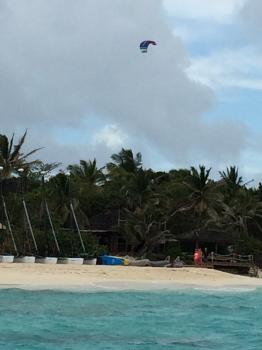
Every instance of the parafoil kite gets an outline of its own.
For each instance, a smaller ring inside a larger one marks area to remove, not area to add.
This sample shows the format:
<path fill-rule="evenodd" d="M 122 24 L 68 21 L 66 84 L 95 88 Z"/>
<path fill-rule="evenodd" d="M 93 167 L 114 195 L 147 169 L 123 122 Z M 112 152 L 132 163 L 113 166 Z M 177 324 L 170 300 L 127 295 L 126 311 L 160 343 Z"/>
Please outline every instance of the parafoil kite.
<path fill-rule="evenodd" d="M 149 45 L 151 44 L 153 45 L 157 45 L 155 41 L 147 40 L 140 43 L 140 49 L 142 53 L 146 53 Z"/>

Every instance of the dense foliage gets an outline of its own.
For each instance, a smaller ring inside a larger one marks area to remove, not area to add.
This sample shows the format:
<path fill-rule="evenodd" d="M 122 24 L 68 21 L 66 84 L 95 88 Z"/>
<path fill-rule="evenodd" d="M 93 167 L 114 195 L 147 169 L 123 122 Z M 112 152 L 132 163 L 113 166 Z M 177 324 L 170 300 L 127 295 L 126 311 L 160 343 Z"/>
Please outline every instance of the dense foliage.
<path fill-rule="evenodd" d="M 10 220 L 13 235 L 20 254 L 36 253 L 42 255 L 62 255 L 74 256 L 86 253 L 92 256 L 111 249 L 106 240 L 101 239 L 102 226 L 109 231 L 109 235 L 117 233 L 119 242 L 118 253 L 148 256 L 163 246 L 166 254 L 170 249 L 177 252 L 178 247 L 175 238 L 184 233 L 194 232 L 197 238 L 200 232 L 216 232 L 217 237 L 223 236 L 231 237 L 237 251 L 259 254 L 262 250 L 262 186 L 255 188 L 247 188 L 238 172 L 236 167 L 232 166 L 219 173 L 219 179 L 215 181 L 210 176 L 211 170 L 202 165 L 197 168 L 173 170 L 166 172 L 159 172 L 144 168 L 141 153 L 134 155 L 132 150 L 123 149 L 117 154 L 113 154 L 110 161 L 102 168 L 98 168 L 96 160 L 80 160 L 79 164 L 71 164 L 66 170 L 59 170 L 60 163 L 45 164 L 38 160 L 28 161 L 28 156 L 34 155 L 37 149 L 25 155 L 21 151 L 26 135 L 13 147 L 14 136 L 10 140 L 4 135 L 0 135 L 0 172 L 2 199 L 1 223 L 8 227 L 7 214 Z M 15 252 L 9 229 L 1 230 L 1 252 Z M 37 245 L 37 253 L 34 246 L 30 229 L 25 213 L 25 203 L 27 208 Z M 103 218 L 113 218 L 106 228 Z M 7 212 L 3 211 L 6 203 Z M 97 218 L 102 218 L 101 223 Z"/>

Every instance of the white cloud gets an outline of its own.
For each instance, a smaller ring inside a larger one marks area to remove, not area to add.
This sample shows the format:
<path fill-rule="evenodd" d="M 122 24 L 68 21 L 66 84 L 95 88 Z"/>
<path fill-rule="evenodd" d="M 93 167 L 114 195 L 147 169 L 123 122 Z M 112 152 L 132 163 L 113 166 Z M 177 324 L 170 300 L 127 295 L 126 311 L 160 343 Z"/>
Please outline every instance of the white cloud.
<path fill-rule="evenodd" d="M 124 147 L 125 143 L 127 140 L 127 135 L 120 129 L 119 129 L 117 125 L 106 125 L 99 131 L 94 135 L 93 139 L 93 143 L 96 144 L 104 144 L 110 149 L 113 151 L 118 150 L 122 147 Z"/>
<path fill-rule="evenodd" d="M 218 22 L 227 22 L 231 21 L 244 5 L 246 0 L 187 0 L 164 0 L 164 5 L 168 13 L 173 16 L 179 18 L 183 18 L 197 20 L 202 20 Z"/>
<path fill-rule="evenodd" d="M 216 51 L 206 56 L 193 58 L 190 66 L 187 70 L 190 77 L 215 89 L 229 87 L 250 89 L 253 90 L 262 90 L 262 54 L 251 47 L 245 47 L 243 48 L 222 50 L 218 52 Z"/>
<path fill-rule="evenodd" d="M 74 128 L 81 132 L 86 120 L 114 125 L 130 137 L 133 141 L 157 151 L 166 161 L 187 164 L 200 157 L 207 159 L 215 159 L 224 153 L 229 160 L 239 156 L 246 142 L 244 128 L 237 128 L 225 121 L 217 124 L 207 123 L 202 115 L 211 108 L 214 101 L 214 95 L 212 90 L 198 82 L 192 81 L 185 72 L 189 62 L 185 48 L 179 38 L 173 36 L 161 1 L 157 0 L 98 0 L 55 0 L 27 0 L 26 3 L 19 0 L 0 0 L 7 5 L 1 9 L 0 34 L 1 49 L 0 62 L 0 103 L 1 129 L 10 132 L 30 128 L 30 139 L 34 140 L 34 146 L 47 146 L 42 154 L 55 160 L 83 157 L 108 151 L 108 146 L 120 144 L 118 132 L 104 132 L 102 139 L 105 144 L 98 143 L 89 148 L 90 142 L 82 143 L 77 139 L 67 147 L 60 143 L 57 151 L 55 147 L 58 143 L 52 131 L 60 127 Z M 145 39 L 155 39 L 159 45 L 150 48 L 148 54 L 141 54 L 138 43 Z"/>

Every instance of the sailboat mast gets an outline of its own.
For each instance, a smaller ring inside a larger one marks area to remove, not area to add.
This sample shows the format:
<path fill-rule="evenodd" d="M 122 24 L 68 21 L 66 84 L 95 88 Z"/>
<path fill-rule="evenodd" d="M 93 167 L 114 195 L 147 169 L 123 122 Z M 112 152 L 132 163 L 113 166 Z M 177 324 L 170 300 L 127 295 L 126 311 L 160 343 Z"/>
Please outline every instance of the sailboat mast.
<path fill-rule="evenodd" d="M 5 201 L 3 194 L 2 196 L 2 202 L 4 210 L 4 212 L 8 226 L 9 233 L 10 233 L 14 248 L 17 255 L 19 255 L 17 247 L 15 241 L 11 225 L 9 218 L 9 217 L 6 204 Z"/>
<path fill-rule="evenodd" d="M 27 208 L 26 203 L 24 197 L 23 200 L 22 200 L 25 213 L 28 225 L 33 241 L 36 252 L 38 252 L 38 249 L 36 241 L 34 235 L 30 219 Z"/>
<path fill-rule="evenodd" d="M 56 245 L 57 251 L 60 253 L 61 252 L 58 242 L 54 228 L 51 217 L 47 201 L 45 199 L 45 206 L 47 214 L 51 228 L 54 239 Z"/>
<path fill-rule="evenodd" d="M 77 230 L 80 240 L 82 247 L 84 253 L 86 253 L 86 250 L 82 237 L 79 227 L 76 217 L 72 202 L 70 202 L 70 207 L 74 220 Z"/>

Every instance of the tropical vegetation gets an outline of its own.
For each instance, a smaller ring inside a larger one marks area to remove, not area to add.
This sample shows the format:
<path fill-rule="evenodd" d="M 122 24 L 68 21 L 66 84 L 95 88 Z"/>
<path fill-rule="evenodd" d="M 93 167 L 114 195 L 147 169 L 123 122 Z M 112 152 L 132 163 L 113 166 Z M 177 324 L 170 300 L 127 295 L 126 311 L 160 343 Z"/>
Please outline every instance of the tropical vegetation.
<path fill-rule="evenodd" d="M 59 163 L 47 164 L 32 158 L 39 148 L 24 154 L 23 149 L 26 138 L 26 132 L 14 146 L 14 134 L 10 139 L 5 135 L 0 135 L 0 177 L 2 193 L 2 204 L 5 202 L 13 234 L 20 254 L 34 253 L 34 247 L 25 215 L 22 198 L 25 200 L 38 246 L 38 255 L 57 255 L 61 254 L 73 256 L 83 254 L 83 243 L 88 254 L 93 256 L 103 252 L 149 256 L 160 252 L 167 254 L 170 247 L 177 251 L 179 243 L 175 238 L 184 233 L 193 232 L 198 236 L 202 232 L 215 231 L 218 238 L 222 235 L 231 237 L 237 251 L 259 254 L 262 252 L 262 185 L 250 188 L 243 181 L 236 166 L 232 166 L 220 171 L 216 179 L 211 178 L 212 169 L 202 165 L 188 169 L 174 169 L 165 172 L 144 168 L 141 153 L 133 154 L 131 149 L 123 149 L 118 153 L 112 155 L 108 163 L 101 167 L 97 165 L 97 160 L 82 160 L 65 168 Z M 1 231 L 0 243 L 2 252 L 14 252 L 13 243 L 8 229 Z M 2 205 L 0 222 L 8 228 L 6 213 Z M 61 250 L 57 249 L 50 224 L 50 218 Z M 111 236 L 117 237 L 119 244 L 113 248 L 109 243 Z M 77 234 L 81 234 L 82 243 Z"/>

